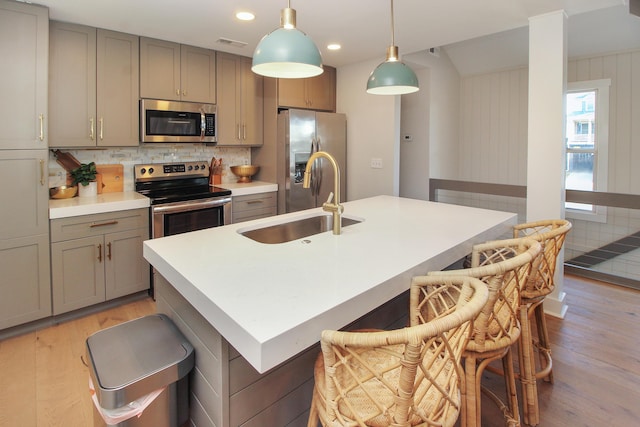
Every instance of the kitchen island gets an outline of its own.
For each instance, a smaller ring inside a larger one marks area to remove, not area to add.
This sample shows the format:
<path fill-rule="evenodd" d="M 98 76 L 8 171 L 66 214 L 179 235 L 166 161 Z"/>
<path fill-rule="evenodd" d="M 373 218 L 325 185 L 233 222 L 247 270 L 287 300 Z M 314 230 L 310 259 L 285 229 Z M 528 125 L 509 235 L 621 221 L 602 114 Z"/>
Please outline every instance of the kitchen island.
<path fill-rule="evenodd" d="M 362 220 L 343 229 L 341 235 L 335 236 L 330 231 L 280 244 L 259 243 L 239 234 L 244 231 L 323 213 L 320 208 L 147 241 L 144 246 L 144 256 L 157 270 L 156 291 L 158 310 L 169 315 L 196 348 L 196 368 L 192 376 L 191 415 L 193 425 L 232 426 L 305 425 L 305 410 L 309 406 L 316 346 L 322 329 L 340 329 L 399 298 L 408 290 L 412 276 L 447 267 L 469 253 L 473 244 L 507 235 L 517 219 L 515 214 L 387 196 L 380 196 L 346 203 L 344 217 Z M 394 321 L 392 317 L 382 313 L 374 318 Z M 409 310 L 402 299 L 402 311 Z M 365 326 L 385 326 L 366 323 Z"/>

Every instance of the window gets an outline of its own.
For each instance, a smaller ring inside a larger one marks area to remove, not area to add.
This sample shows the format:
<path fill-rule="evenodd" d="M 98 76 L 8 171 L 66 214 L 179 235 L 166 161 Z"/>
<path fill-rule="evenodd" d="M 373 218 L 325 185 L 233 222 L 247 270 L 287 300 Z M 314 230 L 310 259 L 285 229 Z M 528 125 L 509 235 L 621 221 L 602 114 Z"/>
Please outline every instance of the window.
<path fill-rule="evenodd" d="M 569 83 L 566 98 L 565 128 L 566 152 L 566 170 L 565 185 L 566 189 L 604 192 L 607 188 L 608 139 L 609 95 L 610 79 Z M 567 202 L 565 206 L 568 217 L 601 221 L 606 221 L 606 207 L 593 205 Z"/>

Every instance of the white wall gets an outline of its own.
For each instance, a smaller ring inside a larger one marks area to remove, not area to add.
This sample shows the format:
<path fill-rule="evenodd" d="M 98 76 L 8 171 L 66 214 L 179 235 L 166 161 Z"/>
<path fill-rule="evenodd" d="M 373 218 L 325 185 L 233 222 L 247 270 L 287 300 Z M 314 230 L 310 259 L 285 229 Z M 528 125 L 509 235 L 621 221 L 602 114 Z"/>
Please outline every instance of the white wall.
<path fill-rule="evenodd" d="M 346 113 L 347 119 L 347 200 L 354 200 L 379 195 L 399 195 L 399 140 L 400 118 L 400 97 L 372 95 L 366 93 L 366 83 L 370 73 L 378 65 L 379 61 L 369 61 L 338 68 L 337 73 L 337 112 Z M 381 158 L 383 167 L 379 169 L 371 168 L 371 158 Z"/>
<path fill-rule="evenodd" d="M 427 68 L 415 71 L 419 81 L 420 90 L 414 93 L 401 96 L 401 124 L 400 147 L 400 196 L 417 199 L 428 200 L 429 170 L 429 152 L 430 106 L 431 92 L 430 81 L 431 71 Z"/>

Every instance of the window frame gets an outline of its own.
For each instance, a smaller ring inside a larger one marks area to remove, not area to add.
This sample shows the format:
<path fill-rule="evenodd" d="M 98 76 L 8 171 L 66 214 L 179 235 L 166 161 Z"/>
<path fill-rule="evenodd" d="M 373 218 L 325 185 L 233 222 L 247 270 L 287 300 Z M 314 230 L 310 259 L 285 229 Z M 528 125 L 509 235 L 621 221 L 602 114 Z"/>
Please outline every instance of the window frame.
<path fill-rule="evenodd" d="M 608 178 L 609 120 L 609 108 L 611 79 L 599 79 L 586 81 L 568 82 L 565 97 L 566 103 L 566 95 L 570 93 L 590 91 L 596 91 L 595 107 L 596 111 L 595 120 L 595 146 L 593 151 L 594 155 L 594 174 L 593 191 L 602 192 L 607 192 Z M 579 219 L 597 222 L 606 223 L 607 219 L 607 210 L 606 206 L 594 206 L 594 210 L 589 212 L 568 207 L 565 201 L 565 214 L 567 218 Z M 564 145 L 565 155 L 571 152 L 581 152 L 581 150 L 570 150 L 567 146 L 567 141 L 565 140 Z M 566 109 L 564 115 L 565 127 L 567 124 Z"/>

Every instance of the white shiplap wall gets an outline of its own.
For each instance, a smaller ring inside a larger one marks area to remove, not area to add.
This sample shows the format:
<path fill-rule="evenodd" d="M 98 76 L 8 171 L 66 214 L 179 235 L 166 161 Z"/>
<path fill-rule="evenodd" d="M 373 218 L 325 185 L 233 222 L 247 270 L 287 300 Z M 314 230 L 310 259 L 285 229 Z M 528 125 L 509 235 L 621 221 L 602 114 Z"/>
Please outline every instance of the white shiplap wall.
<path fill-rule="evenodd" d="M 461 78 L 460 103 L 459 179 L 480 182 L 526 185 L 528 74 L 526 67 Z M 595 56 L 570 59 L 568 63 L 567 78 L 570 82 L 611 78 L 610 99 L 609 171 L 607 192 L 640 194 L 640 49 Z M 607 223 L 601 223 L 572 220 L 574 226 L 565 245 L 565 260 L 640 230 L 640 212 L 626 209 L 608 209 Z M 640 280 L 640 255 L 633 252 L 628 255 L 602 265 L 600 269 Z M 457 194 L 459 203 L 502 209 L 505 203 L 503 198 L 494 198 L 493 206 L 489 196 L 474 196 Z M 447 201 L 454 201 L 455 195 L 444 194 Z M 520 214 L 520 204 L 516 203 L 511 207 L 517 207 Z M 540 173 L 545 173 L 543 164 Z"/>

